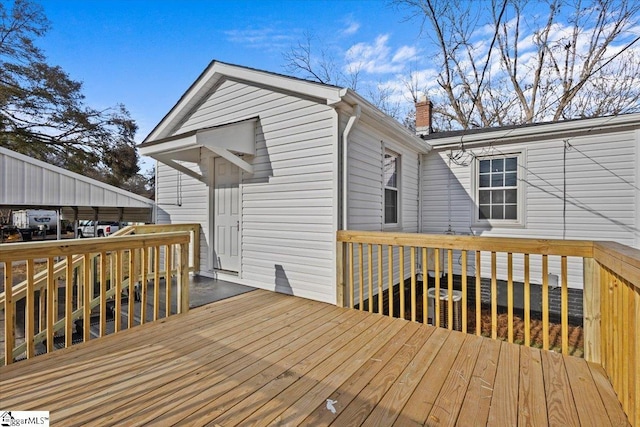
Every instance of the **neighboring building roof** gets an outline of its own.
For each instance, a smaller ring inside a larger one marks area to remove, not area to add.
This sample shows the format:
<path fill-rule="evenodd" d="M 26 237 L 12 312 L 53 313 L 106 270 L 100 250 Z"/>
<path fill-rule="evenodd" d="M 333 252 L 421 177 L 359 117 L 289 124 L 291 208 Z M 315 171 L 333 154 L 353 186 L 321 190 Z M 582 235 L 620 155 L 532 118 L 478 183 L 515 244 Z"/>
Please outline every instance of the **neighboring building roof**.
<path fill-rule="evenodd" d="M 76 211 L 79 219 L 93 219 L 97 208 L 99 219 L 110 220 L 119 220 L 135 222 L 151 222 L 154 204 L 152 200 L 124 190 L 4 148 L 0 147 L 0 206 L 16 209 L 37 208 L 63 208 L 63 213 L 67 219 L 74 219 Z"/>
<path fill-rule="evenodd" d="M 268 87 L 310 98 L 316 99 L 325 104 L 348 110 L 360 104 L 363 116 L 367 116 L 370 122 L 382 125 L 403 141 L 418 150 L 425 152 L 429 150 L 429 145 L 394 119 L 382 112 L 369 102 L 352 90 L 275 73 L 216 61 L 212 61 L 204 71 L 182 96 L 175 105 L 145 139 L 140 147 L 145 148 L 153 142 L 172 136 L 175 131 L 185 118 L 189 116 L 223 80 L 230 79 Z"/>
<path fill-rule="evenodd" d="M 594 118 L 587 118 L 568 120 L 557 122 L 533 123 L 529 124 L 461 130 L 431 133 L 423 136 L 424 140 L 428 141 L 434 149 L 449 148 L 463 143 L 470 146 L 477 145 L 507 143 L 553 137 L 574 136 L 591 132 L 609 131 L 624 128 L 640 128 L 640 113 L 616 115 Z"/>

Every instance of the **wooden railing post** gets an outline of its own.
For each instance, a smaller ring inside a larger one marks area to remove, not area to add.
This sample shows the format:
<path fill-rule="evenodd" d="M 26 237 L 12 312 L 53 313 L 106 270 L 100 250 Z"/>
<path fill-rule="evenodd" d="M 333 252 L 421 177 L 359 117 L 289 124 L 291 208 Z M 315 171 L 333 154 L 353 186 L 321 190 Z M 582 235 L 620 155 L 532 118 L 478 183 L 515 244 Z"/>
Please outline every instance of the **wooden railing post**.
<path fill-rule="evenodd" d="M 12 290 L 13 292 L 13 267 L 12 262 L 5 262 L 4 266 L 5 268 L 4 274 L 5 286 L 5 298 L 4 302 L 5 320 L 4 330 L 5 338 L 5 343 L 4 354 L 5 364 L 9 364 L 13 363 L 13 349 L 15 345 L 15 311 Z"/>
<path fill-rule="evenodd" d="M 337 240 L 336 249 L 336 305 L 339 307 L 345 307 L 345 289 L 346 285 L 345 276 L 345 267 L 346 263 L 344 249 L 344 243 Z"/>
<path fill-rule="evenodd" d="M 593 258 L 584 258 L 583 265 L 583 282 L 584 286 L 583 293 L 584 340 L 584 357 L 587 361 L 601 364 L 600 310 L 600 268 Z"/>
<path fill-rule="evenodd" d="M 179 255 L 178 253 L 179 260 L 177 281 L 178 293 L 177 307 L 178 313 L 187 313 L 189 310 L 189 243 L 184 243 L 179 245 Z"/>

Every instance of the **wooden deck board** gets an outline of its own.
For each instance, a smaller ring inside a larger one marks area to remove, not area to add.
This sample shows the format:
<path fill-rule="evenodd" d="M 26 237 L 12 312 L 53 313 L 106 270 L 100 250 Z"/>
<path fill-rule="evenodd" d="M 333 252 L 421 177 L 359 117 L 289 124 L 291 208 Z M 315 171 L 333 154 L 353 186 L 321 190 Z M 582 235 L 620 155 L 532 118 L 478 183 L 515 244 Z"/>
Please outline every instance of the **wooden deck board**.
<path fill-rule="evenodd" d="M 501 346 L 497 372 L 492 395 L 488 421 L 487 425 L 506 425 L 513 426 L 517 425 L 518 409 L 518 398 L 520 355 L 520 347 L 502 342 Z"/>
<path fill-rule="evenodd" d="M 406 404 L 401 415 L 394 425 L 398 427 L 416 425 L 424 425 L 426 421 L 427 417 L 439 395 L 447 375 L 452 366 L 461 347 L 464 342 L 465 335 L 461 334 L 449 333 L 435 360 L 431 364 Z"/>
<path fill-rule="evenodd" d="M 545 389 L 543 378 L 542 364 L 540 350 L 529 347 L 522 347 L 520 353 L 520 375 L 518 400 L 519 404 L 518 411 L 518 425 L 527 426 L 547 426 L 548 422 Z"/>
<path fill-rule="evenodd" d="M 348 425 L 562 425 L 629 425 L 603 370 L 580 359 L 366 313 L 265 291 L 255 291 L 210 304 L 180 315 L 0 368 L 0 408 L 14 410 L 49 410 L 53 425 L 138 425 L 146 423 L 168 425 Z"/>
<path fill-rule="evenodd" d="M 500 342 L 495 340 L 483 340 L 476 365 L 467 390 L 467 395 L 474 398 L 469 398 L 464 400 L 457 422 L 457 426 L 467 426 L 486 425 L 488 417 L 491 401 L 491 395 L 494 388 L 496 372 L 500 353 Z"/>
<path fill-rule="evenodd" d="M 300 317 L 303 313 L 297 308 L 283 312 L 278 317 L 264 318 L 264 322 L 251 326 L 239 325 L 230 336 L 228 330 L 216 337 L 216 345 L 206 346 L 199 345 L 189 350 L 184 350 L 181 358 L 171 363 L 176 366 L 176 369 L 168 369 L 169 373 L 158 372 L 152 368 L 144 374 L 150 375 L 148 381 L 142 381 L 137 390 L 118 390 L 119 385 L 114 386 L 105 392 L 106 401 L 85 415 L 109 420 L 108 415 L 117 412 L 117 417 L 123 419 L 130 416 L 142 416 L 136 409 L 136 402 L 143 397 L 135 393 L 147 391 L 144 399 L 163 402 L 162 409 L 166 410 L 180 400 L 180 396 L 175 396 L 170 400 L 165 402 L 167 396 L 171 396 L 175 387 L 186 387 L 197 379 L 204 379 L 203 375 L 216 368 L 222 369 L 244 357 L 247 351 L 266 351 L 276 347 L 290 337 L 296 337 L 291 332 L 291 327 L 298 328 L 297 335 L 314 328 L 313 320 L 330 320 L 339 313 L 329 306 L 317 311 L 309 311 L 306 304 L 301 307 L 307 316 Z M 183 365 L 192 366 L 190 359 L 198 361 L 195 369 L 187 370 L 183 369 Z M 116 401 L 108 402 L 109 394 L 118 394 L 122 396 Z M 131 401 L 126 410 L 122 410 L 122 404 L 127 400 Z M 289 325 L 290 321 L 298 319 L 293 325 Z M 147 410 L 144 416 L 150 416 Z M 244 333 L 240 333 L 244 328 Z"/>

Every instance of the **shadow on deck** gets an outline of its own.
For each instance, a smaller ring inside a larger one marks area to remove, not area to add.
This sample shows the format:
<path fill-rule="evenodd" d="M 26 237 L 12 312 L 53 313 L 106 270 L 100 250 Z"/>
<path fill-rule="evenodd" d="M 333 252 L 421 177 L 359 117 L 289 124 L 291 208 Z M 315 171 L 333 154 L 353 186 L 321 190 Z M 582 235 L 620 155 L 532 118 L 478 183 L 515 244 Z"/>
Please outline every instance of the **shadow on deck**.
<path fill-rule="evenodd" d="M 166 425 L 238 425 L 424 425 L 629 425 L 603 369 L 582 359 L 363 312 L 261 290 L 256 290 L 198 307 L 188 313 L 136 327 L 120 333 L 0 368 L 0 402 L 3 409 L 48 410 L 55 425 L 129 425 L 151 423 Z"/>

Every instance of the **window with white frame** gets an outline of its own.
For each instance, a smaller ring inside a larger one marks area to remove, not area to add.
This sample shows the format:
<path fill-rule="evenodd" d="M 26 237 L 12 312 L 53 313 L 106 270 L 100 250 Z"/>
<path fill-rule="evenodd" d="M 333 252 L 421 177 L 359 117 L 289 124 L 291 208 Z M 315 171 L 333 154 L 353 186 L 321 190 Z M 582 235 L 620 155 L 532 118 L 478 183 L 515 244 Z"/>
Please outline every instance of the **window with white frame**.
<path fill-rule="evenodd" d="M 399 190 L 399 171 L 400 155 L 390 151 L 385 151 L 383 168 L 384 190 L 384 224 L 389 225 L 398 224 L 399 220 L 399 207 L 400 203 Z"/>
<path fill-rule="evenodd" d="M 476 171 L 476 221 L 480 223 L 503 224 L 520 224 L 522 219 L 522 191 L 518 168 L 520 153 L 477 158 Z"/>

